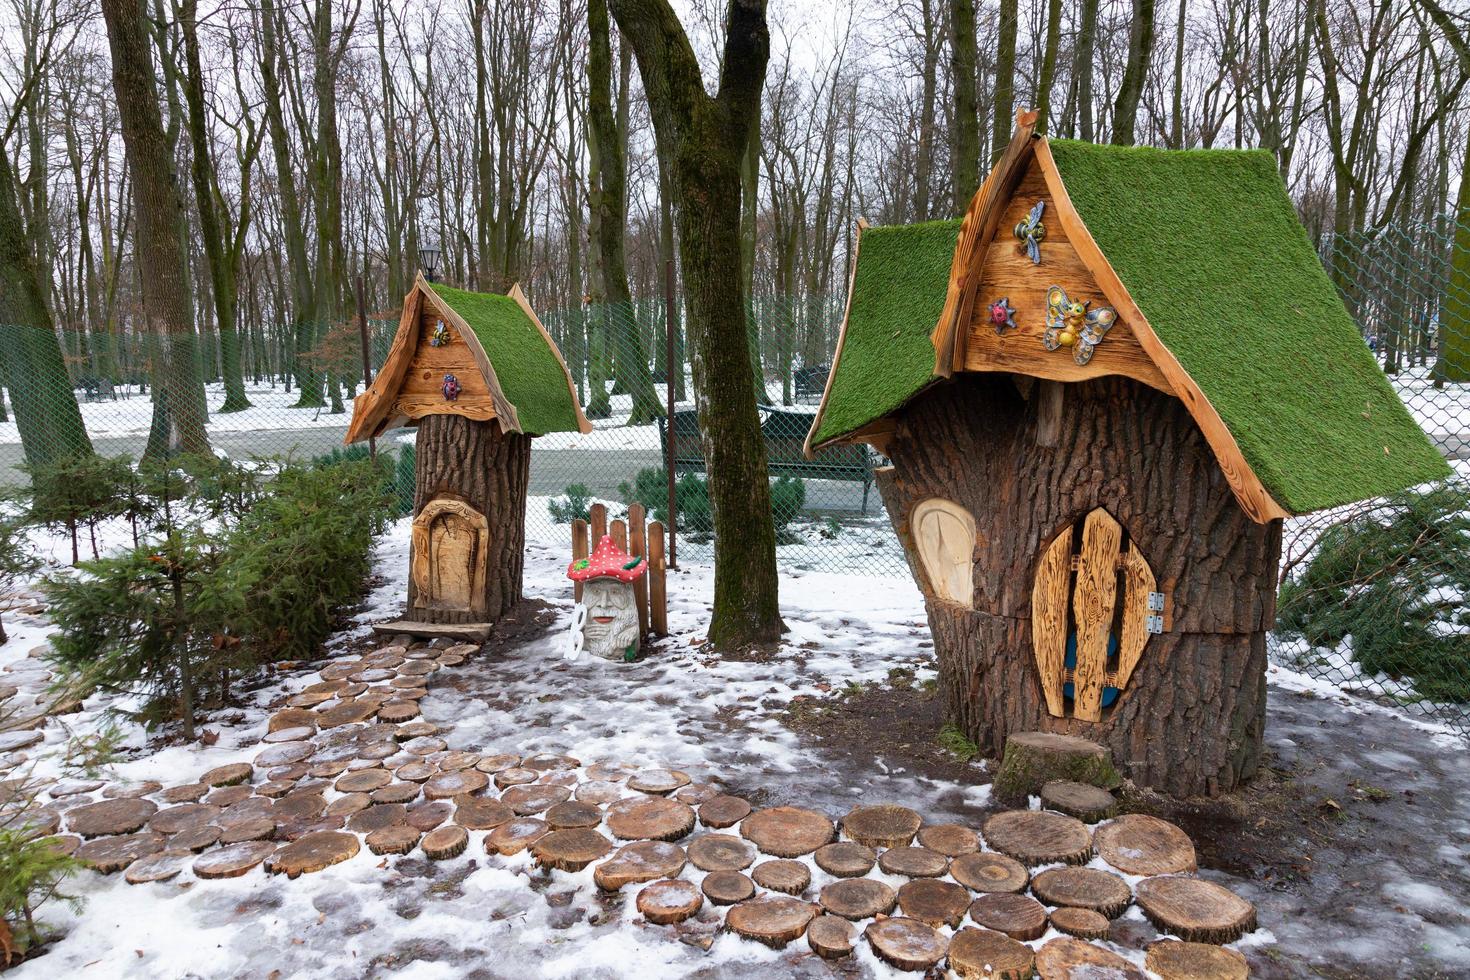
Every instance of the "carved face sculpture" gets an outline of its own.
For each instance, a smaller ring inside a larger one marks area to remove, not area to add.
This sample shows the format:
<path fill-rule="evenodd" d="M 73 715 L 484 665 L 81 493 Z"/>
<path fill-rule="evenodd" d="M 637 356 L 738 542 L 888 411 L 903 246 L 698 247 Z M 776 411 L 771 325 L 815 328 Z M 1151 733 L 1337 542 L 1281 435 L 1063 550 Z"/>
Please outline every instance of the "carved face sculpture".
<path fill-rule="evenodd" d="M 586 650 L 595 655 L 609 660 L 621 660 L 631 653 L 636 655 L 639 639 L 639 625 L 633 585 L 610 577 L 602 577 L 585 582 L 583 588 L 583 602 L 588 612 L 583 632 Z"/>

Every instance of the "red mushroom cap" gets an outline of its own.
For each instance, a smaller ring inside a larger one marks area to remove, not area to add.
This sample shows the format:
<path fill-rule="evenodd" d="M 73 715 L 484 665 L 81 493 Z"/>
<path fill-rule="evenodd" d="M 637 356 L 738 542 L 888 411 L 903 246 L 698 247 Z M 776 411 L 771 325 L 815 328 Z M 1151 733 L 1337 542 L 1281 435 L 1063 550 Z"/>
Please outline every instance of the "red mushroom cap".
<path fill-rule="evenodd" d="M 576 559 L 568 565 L 567 576 L 574 581 L 583 582 L 597 578 L 611 577 L 625 583 L 634 581 L 646 572 L 647 562 L 643 557 L 634 558 L 617 546 L 611 535 L 603 535 L 590 558 Z"/>

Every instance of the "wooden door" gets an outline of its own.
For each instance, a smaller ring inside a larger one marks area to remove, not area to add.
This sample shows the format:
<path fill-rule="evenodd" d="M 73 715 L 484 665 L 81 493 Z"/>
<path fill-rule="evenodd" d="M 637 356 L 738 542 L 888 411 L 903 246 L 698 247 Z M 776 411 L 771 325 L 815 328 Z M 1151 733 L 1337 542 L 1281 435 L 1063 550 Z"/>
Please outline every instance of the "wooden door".
<path fill-rule="evenodd" d="M 420 603 L 432 609 L 475 613 L 484 612 L 484 591 L 489 539 L 488 522 L 484 515 L 460 500 L 441 498 L 427 504 L 413 522 L 411 568 Z"/>
<path fill-rule="evenodd" d="M 916 505 L 911 518 L 913 539 L 934 597 L 969 607 L 973 604 L 973 574 L 976 528 L 973 516 L 957 503 L 939 498 L 929 498 Z"/>

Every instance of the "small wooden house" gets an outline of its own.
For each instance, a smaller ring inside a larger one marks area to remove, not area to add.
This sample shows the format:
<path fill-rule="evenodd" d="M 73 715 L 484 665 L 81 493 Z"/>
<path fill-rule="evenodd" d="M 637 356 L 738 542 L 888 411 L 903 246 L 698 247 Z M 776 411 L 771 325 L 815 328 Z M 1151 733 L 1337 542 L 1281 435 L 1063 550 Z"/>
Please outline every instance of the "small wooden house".
<path fill-rule="evenodd" d="M 887 509 L 926 600 L 948 714 L 987 754 L 998 755 L 1008 733 L 1044 729 L 1105 742 L 1135 781 L 1179 795 L 1228 791 L 1257 768 L 1264 727 L 1266 640 L 1273 623 L 1283 518 L 1392 492 L 1447 475 L 1447 465 L 1414 423 L 1368 351 L 1297 218 L 1270 154 L 1257 151 L 1180 151 L 1109 147 L 1035 137 L 1025 115 L 1015 137 L 961 220 L 861 230 L 834 367 L 807 442 L 808 452 L 841 442 L 869 442 L 892 461 L 877 476 Z"/>
<path fill-rule="evenodd" d="M 491 624 L 521 598 L 525 513 L 532 437 L 558 431 L 591 432 L 559 350 L 516 285 L 505 295 L 471 292 L 428 282 L 420 275 L 404 301 L 402 316 L 386 360 L 374 383 L 356 399 L 346 442 L 354 443 L 399 426 L 417 426 L 416 470 L 408 600 L 405 618 L 381 629 L 412 634 L 485 637 Z"/>

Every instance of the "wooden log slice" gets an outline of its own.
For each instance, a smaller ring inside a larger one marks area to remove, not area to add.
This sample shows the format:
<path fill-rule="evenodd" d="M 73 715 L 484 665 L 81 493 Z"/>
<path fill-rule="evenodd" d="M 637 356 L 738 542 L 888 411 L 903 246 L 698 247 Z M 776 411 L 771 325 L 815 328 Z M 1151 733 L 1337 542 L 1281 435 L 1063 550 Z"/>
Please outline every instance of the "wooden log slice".
<path fill-rule="evenodd" d="M 375 740 L 361 745 L 358 751 L 358 760 L 381 761 L 391 758 L 398 754 L 400 750 L 398 745 L 390 740 Z"/>
<path fill-rule="evenodd" d="M 890 804 L 854 808 L 842 820 L 842 831 L 852 840 L 871 847 L 893 848 L 910 845 L 922 822 L 920 815 L 909 808 Z"/>
<path fill-rule="evenodd" d="M 418 738 L 435 736 L 439 730 L 438 726 L 430 722 L 422 720 L 398 725 L 393 733 L 393 737 L 402 744 Z"/>
<path fill-rule="evenodd" d="M 434 775 L 437 769 L 428 763 L 420 760 L 403 764 L 394 770 L 394 775 L 399 779 L 422 784 Z"/>
<path fill-rule="evenodd" d="M 598 762 L 586 767 L 586 777 L 591 780 L 617 782 L 623 782 L 636 771 L 634 768 L 620 762 Z"/>
<path fill-rule="evenodd" d="M 628 787 L 636 791 L 657 795 L 666 795 L 690 783 L 690 777 L 682 771 L 666 769 L 646 769 L 637 772 L 628 778 L 627 783 Z"/>
<path fill-rule="evenodd" d="M 67 811 L 65 817 L 68 830 L 85 838 L 105 836 L 131 834 L 142 829 L 158 811 L 158 805 L 150 800 L 123 798 L 96 802 L 76 807 Z"/>
<path fill-rule="evenodd" d="M 272 806 L 263 807 L 259 812 L 251 815 L 270 815 L 280 821 L 306 818 L 315 819 L 323 815 L 327 805 L 321 792 L 313 792 L 308 789 L 299 789 L 276 801 Z M 238 814 L 244 815 L 249 801 L 228 809 L 224 815 L 224 819 L 233 819 Z"/>
<path fill-rule="evenodd" d="M 400 699 L 385 701 L 379 708 L 378 717 L 381 721 L 396 723 L 410 720 L 420 715 L 420 709 L 415 699 Z"/>
<path fill-rule="evenodd" d="M 1164 980 L 1247 980 L 1250 971 L 1246 958 L 1238 951 L 1215 945 L 1169 940 L 1160 940 L 1147 946 L 1145 964 L 1149 971 Z"/>
<path fill-rule="evenodd" d="M 989 818 L 983 828 L 984 839 L 990 847 L 1030 866 L 1055 863 L 1084 864 L 1092 855 L 1091 833 L 1083 823 L 1075 818 L 1054 812 L 1017 810 L 999 813 Z"/>
<path fill-rule="evenodd" d="M 766 861 L 756 866 L 751 873 L 754 881 L 763 888 L 792 895 L 799 895 L 806 891 L 811 882 L 811 873 L 806 865 L 799 861 L 782 859 Z"/>
<path fill-rule="evenodd" d="M 395 781 L 375 790 L 369 795 L 373 803 L 408 803 L 418 798 L 422 792 L 419 784 L 408 781 Z"/>
<path fill-rule="evenodd" d="M 575 772 L 553 771 L 542 774 L 537 780 L 537 784 L 562 786 L 570 789 L 576 786 L 580 780 Z"/>
<path fill-rule="evenodd" d="M 864 930 L 864 936 L 879 959 L 900 970 L 912 972 L 926 971 L 944 959 L 948 948 L 948 941 L 937 930 L 925 923 L 903 916 L 893 916 L 870 923 Z"/>
<path fill-rule="evenodd" d="M 879 867 L 885 873 L 913 878 L 935 878 L 943 876 L 948 871 L 949 859 L 944 855 L 921 846 L 908 846 L 891 848 L 883 852 L 879 859 Z"/>
<path fill-rule="evenodd" d="M 528 815 L 542 812 L 554 805 L 568 800 L 571 794 L 568 787 L 542 784 L 531 784 L 510 787 L 501 794 L 500 800 L 512 809 L 517 815 Z"/>
<path fill-rule="evenodd" d="M 360 669 L 360 661 L 332 663 L 320 670 L 319 675 L 323 681 L 333 681 L 342 680 Z"/>
<path fill-rule="evenodd" d="M 423 757 L 446 749 L 447 743 L 440 737 L 429 735 L 422 735 L 408 740 L 401 743 L 402 749 L 411 754 Z"/>
<path fill-rule="evenodd" d="M 420 831 L 403 823 L 399 823 L 376 829 L 366 835 L 365 842 L 373 854 L 381 856 L 407 854 L 417 846 L 422 836 Z"/>
<path fill-rule="evenodd" d="M 47 791 L 48 795 L 54 799 L 93 793 L 104 786 L 104 780 L 64 780 L 52 784 Z"/>
<path fill-rule="evenodd" d="M 839 878 L 860 877 L 872 870 L 877 860 L 877 856 L 873 849 L 865 845 L 850 841 L 825 844 L 814 852 L 813 857 L 818 867 L 829 874 Z"/>
<path fill-rule="evenodd" d="M 595 780 L 579 784 L 574 791 L 574 796 L 576 800 L 599 806 L 604 806 L 621 799 L 624 794 L 623 788 L 621 784 L 609 781 Z"/>
<path fill-rule="evenodd" d="M 360 851 L 360 843 L 357 836 L 342 831 L 326 830 L 309 833 L 295 841 L 282 847 L 266 860 L 266 870 L 273 874 L 284 874 L 293 879 L 304 873 L 313 873 L 355 856 Z"/>
<path fill-rule="evenodd" d="M 469 830 L 492 830 L 514 819 L 515 813 L 507 806 L 498 800 L 482 797 L 458 797 L 454 801 L 456 807 L 453 817 L 455 823 Z"/>
<path fill-rule="evenodd" d="M 274 853 L 277 845 L 264 841 L 251 841 L 237 844 L 204 853 L 193 862 L 192 869 L 195 876 L 204 879 L 212 879 L 238 877 L 248 872 Z"/>
<path fill-rule="evenodd" d="M 276 834 L 277 821 L 269 817 L 255 817 L 221 824 L 219 840 L 221 844 L 228 845 L 243 842 L 268 840 Z"/>
<path fill-rule="evenodd" d="M 206 804 L 227 808 L 236 805 L 251 798 L 253 794 L 253 787 L 245 784 L 239 784 L 215 789 L 203 799 Z"/>
<path fill-rule="evenodd" d="M 371 684 L 390 679 L 398 674 L 395 670 L 378 667 L 368 667 L 348 676 L 351 681 Z"/>
<path fill-rule="evenodd" d="M 407 823 L 407 813 L 405 805 L 389 803 L 373 805 L 351 815 L 347 821 L 347 828 L 355 833 L 366 834 L 393 825 Z"/>
<path fill-rule="evenodd" d="M 607 860 L 594 868 L 594 881 L 599 888 L 606 891 L 616 891 L 625 885 L 679 876 L 686 863 L 686 855 L 684 849 L 675 844 L 662 841 L 637 841 L 623 846 Z"/>
<path fill-rule="evenodd" d="M 1037 976 L 1044 980 L 1147 980 L 1143 971 L 1122 957 L 1110 951 L 1075 938 L 1064 937 L 1051 940 L 1037 951 L 1035 963 Z"/>
<path fill-rule="evenodd" d="M 726 912 L 725 927 L 740 936 L 777 949 L 802 936 L 819 911 L 818 906 L 790 897 L 778 895 L 764 895 L 734 905 Z"/>
<path fill-rule="evenodd" d="M 761 851 L 777 857 L 792 858 L 813 852 L 823 845 L 832 841 L 835 835 L 834 825 L 828 817 L 818 811 L 790 806 L 779 806 L 753 812 L 741 822 L 741 835 L 755 844 Z"/>
<path fill-rule="evenodd" d="M 111 874 L 122 870 L 139 858 L 157 853 L 163 849 L 166 838 L 161 834 L 153 832 L 142 832 L 119 836 L 103 837 L 88 841 L 77 847 L 75 857 L 82 863 L 103 874 Z"/>
<path fill-rule="evenodd" d="M 1051 925 L 1063 933 L 1085 940 L 1106 940 L 1110 932 L 1111 922 L 1107 917 L 1092 909 L 1076 907 L 1061 907 L 1052 912 L 1050 916 Z"/>
<path fill-rule="evenodd" d="M 717 833 L 701 835 L 687 844 L 687 858 L 695 867 L 705 871 L 740 871 L 752 865 L 758 855 L 756 848 L 748 842 L 737 836 Z"/>
<path fill-rule="evenodd" d="M 198 801 L 209 792 L 210 787 L 203 783 L 195 783 L 169 787 L 162 791 L 161 795 L 164 801 L 171 804 L 178 803 Z"/>
<path fill-rule="evenodd" d="M 319 761 L 312 765 L 308 771 L 308 775 L 314 778 L 321 778 L 328 779 L 336 777 L 347 770 L 351 760 L 343 759 Z"/>
<path fill-rule="evenodd" d="M 358 698 L 341 702 L 318 713 L 317 723 L 319 728 L 324 730 L 365 721 L 374 716 L 378 712 L 379 704 L 376 700 Z"/>
<path fill-rule="evenodd" d="M 1048 919 L 1046 908 L 1030 896 L 1015 893 L 996 892 L 983 894 L 970 905 L 969 915 L 976 924 L 1021 941 L 1037 940 L 1046 932 Z"/>
<path fill-rule="evenodd" d="M 495 828 L 485 839 L 486 851 L 509 856 L 523 851 L 550 830 L 545 821 L 535 818 L 524 817 L 511 820 Z"/>
<path fill-rule="evenodd" d="M 397 670 L 399 676 L 406 677 L 425 677 L 438 669 L 437 663 L 429 660 L 414 660 L 403 663 Z"/>
<path fill-rule="evenodd" d="M 1096 911 L 1110 920 L 1122 915 L 1132 901 L 1132 892 L 1127 882 L 1115 874 L 1095 868 L 1066 867 L 1050 869 L 1039 873 L 1032 881 L 1032 893 L 1047 905 L 1082 908 Z"/>
<path fill-rule="evenodd" d="M 470 769 L 474 768 L 479 760 L 479 755 L 473 752 L 461 751 L 449 751 L 436 760 L 441 771 L 454 771 Z"/>
<path fill-rule="evenodd" d="M 1029 874 L 1024 865 L 1012 858 L 995 852 L 979 852 L 958 856 L 950 864 L 950 874 L 955 880 L 971 890 L 984 893 L 995 892 L 1022 892 L 1029 882 Z"/>
<path fill-rule="evenodd" d="M 671 795 L 676 799 L 696 807 L 721 794 L 720 788 L 712 783 L 702 783 L 696 782 L 675 790 Z"/>
<path fill-rule="evenodd" d="M 928 878 L 920 878 L 906 883 L 899 888 L 897 896 L 898 906 L 902 914 L 936 927 L 944 925 L 954 928 L 958 927 L 971 903 L 969 892 L 963 887 L 955 883 Z"/>
<path fill-rule="evenodd" d="M 734 826 L 750 814 L 752 808 L 746 799 L 730 795 L 719 795 L 711 798 L 699 805 L 699 820 L 703 825 L 712 829 L 722 829 Z"/>
<path fill-rule="evenodd" d="M 520 757 L 512 754 L 498 754 L 481 757 L 475 765 L 476 769 L 486 774 L 493 775 L 505 770 L 517 767 L 520 761 Z"/>
<path fill-rule="evenodd" d="M 824 959 L 832 960 L 840 959 L 851 954 L 855 943 L 855 927 L 848 921 L 836 916 L 821 914 L 812 919 L 806 930 L 808 944 L 814 953 Z"/>
<path fill-rule="evenodd" d="M 1252 904 L 1219 885 L 1196 878 L 1176 876 L 1146 878 L 1138 884 L 1136 890 L 1137 903 L 1152 923 L 1162 931 L 1167 932 L 1187 941 L 1216 944 L 1230 943 L 1256 928 L 1256 910 Z"/>
<path fill-rule="evenodd" d="M 270 731 L 262 738 L 262 742 L 269 744 L 288 743 L 309 739 L 314 733 L 314 729 L 310 726 L 303 725 L 301 726 L 290 726 Z"/>
<path fill-rule="evenodd" d="M 343 829 L 345 821 L 341 816 L 313 818 L 305 816 L 295 819 L 277 823 L 274 839 L 281 841 L 294 842 L 310 834 L 326 831 L 339 831 Z"/>
<path fill-rule="evenodd" d="M 489 784 L 489 776 L 472 769 L 460 769 L 441 772 L 429 778 L 423 785 L 422 790 L 425 797 L 429 799 L 448 799 L 464 794 L 473 794 L 485 789 Z"/>
<path fill-rule="evenodd" d="M 1090 784 L 1109 790 L 1121 785 L 1121 778 L 1113 766 L 1111 752 L 1107 747 L 1076 736 L 1034 731 L 1012 733 L 1007 736 L 1001 765 L 992 786 L 995 798 L 1000 801 L 1019 802 L 1038 793 L 1047 782 L 1060 779 Z"/>
<path fill-rule="evenodd" d="M 272 714 L 268 721 L 268 732 L 274 732 L 289 728 L 305 727 L 314 731 L 316 727 L 317 718 L 315 712 L 305 708 L 288 707 Z"/>
<path fill-rule="evenodd" d="M 581 764 L 579 760 L 569 756 L 542 753 L 525 758 L 522 763 L 523 767 L 541 772 L 550 771 L 567 771 L 579 768 Z"/>
<path fill-rule="evenodd" d="M 184 868 L 186 861 L 184 856 L 162 852 L 142 857 L 129 864 L 124 873 L 125 880 L 130 884 L 141 884 L 169 880 L 177 876 Z"/>
<path fill-rule="evenodd" d="M 218 818 L 221 812 L 219 807 L 201 803 L 185 803 L 156 811 L 147 821 L 148 830 L 166 834 L 173 834 L 208 824 Z"/>
<path fill-rule="evenodd" d="M 948 968 L 963 980 L 1028 980 L 1033 976 L 1035 955 L 1030 947 L 998 932 L 982 928 L 966 927 L 953 934 L 948 949 Z"/>
<path fill-rule="evenodd" d="M 674 841 L 686 836 L 694 828 L 695 816 L 693 809 L 682 802 L 662 797 L 641 796 L 622 799 L 608 806 L 605 817 L 608 829 L 618 838 L 624 840 L 651 840 Z"/>
<path fill-rule="evenodd" d="M 259 768 L 267 768 L 301 762 L 311 757 L 315 751 L 315 747 L 312 743 L 303 741 L 290 741 L 282 744 L 272 745 L 258 753 L 254 758 L 254 765 Z"/>
<path fill-rule="evenodd" d="M 310 767 L 304 764 L 291 764 L 284 766 L 276 767 L 267 771 L 266 776 L 268 780 L 295 782 L 309 775 Z"/>
<path fill-rule="evenodd" d="M 969 828 L 958 824 L 923 825 L 917 835 L 919 845 L 952 858 L 977 852 L 980 848 L 979 834 Z"/>
<path fill-rule="evenodd" d="M 338 778 L 334 785 L 336 791 L 342 793 L 370 792 L 386 785 L 392 781 L 392 774 L 382 768 L 359 770 L 347 773 Z"/>
<path fill-rule="evenodd" d="M 821 888 L 818 901 L 824 910 L 852 921 L 891 913 L 896 903 L 896 892 L 884 882 L 870 878 L 850 878 L 836 881 Z"/>
<path fill-rule="evenodd" d="M 255 791 L 257 795 L 271 799 L 276 799 L 286 795 L 296 788 L 295 780 L 269 780 L 257 785 Z"/>
<path fill-rule="evenodd" d="M 678 879 L 665 879 L 650 883 L 639 891 L 635 906 L 648 922 L 661 925 L 673 924 L 693 917 L 703 905 L 704 897 L 700 890 L 693 883 Z"/>
<path fill-rule="evenodd" d="M 503 789 L 513 786 L 534 783 L 538 777 L 538 773 L 533 770 L 522 768 L 510 768 L 499 772 L 494 775 L 494 782 L 497 787 Z"/>
<path fill-rule="evenodd" d="M 179 832 L 168 839 L 164 851 L 173 854 L 187 854 L 200 852 L 217 843 L 221 832 L 219 827 L 212 825 L 206 825 Z"/>
<path fill-rule="evenodd" d="M 431 831 L 424 836 L 420 845 L 426 856 L 435 860 L 444 860 L 457 857 L 465 852 L 468 842 L 468 832 L 461 826 L 454 824 L 447 824 Z"/>
<path fill-rule="evenodd" d="M 1043 785 L 1040 796 L 1043 807 L 1063 813 L 1088 823 L 1094 823 L 1114 816 L 1118 808 L 1118 801 L 1109 791 L 1091 785 L 1067 780 L 1052 780 Z"/>
<path fill-rule="evenodd" d="M 611 852 L 613 844 L 604 836 L 595 830 L 584 827 L 551 831 L 538 839 L 531 847 L 533 856 L 540 867 L 561 871 L 576 872 Z"/>
<path fill-rule="evenodd" d="M 738 871 L 715 871 L 706 875 L 701 883 L 703 893 L 713 905 L 726 906 L 747 900 L 754 895 L 755 887 L 751 878 Z"/>
<path fill-rule="evenodd" d="M 423 801 L 408 808 L 406 818 L 408 823 L 418 829 L 427 832 L 437 827 L 446 821 L 452 815 L 454 807 L 449 801 L 440 800 L 436 801 Z"/>
<path fill-rule="evenodd" d="M 1127 814 L 1096 829 L 1094 838 L 1099 856 L 1109 864 L 1128 874 L 1147 876 L 1168 875 L 1195 871 L 1197 867 L 1195 848 L 1187 834 L 1172 823 L 1145 814 Z"/>
<path fill-rule="evenodd" d="M 309 709 L 319 705 L 336 699 L 336 693 L 327 691 L 304 691 L 288 697 L 286 704 L 293 709 Z"/>

